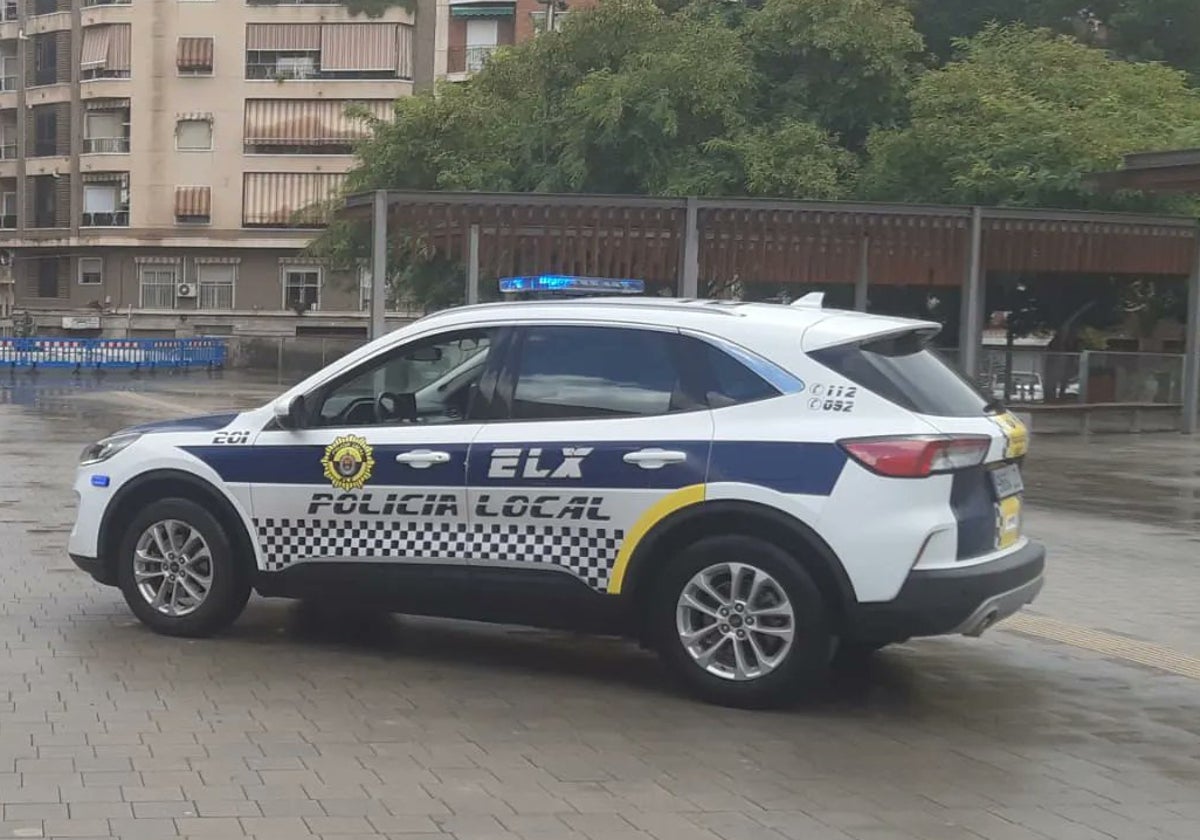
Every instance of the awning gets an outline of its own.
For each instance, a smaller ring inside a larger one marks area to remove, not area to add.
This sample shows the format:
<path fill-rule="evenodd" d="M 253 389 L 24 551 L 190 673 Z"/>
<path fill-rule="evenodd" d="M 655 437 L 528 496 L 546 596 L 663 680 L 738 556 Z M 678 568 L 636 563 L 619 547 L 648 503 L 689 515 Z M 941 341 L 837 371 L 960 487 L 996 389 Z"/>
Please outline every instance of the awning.
<path fill-rule="evenodd" d="M 101 25 L 84 29 L 81 51 L 81 69 L 90 70 L 103 68 L 107 60 L 110 42 L 111 25 Z"/>
<path fill-rule="evenodd" d="M 351 24 L 330 24 L 321 26 L 321 71 L 395 71 L 398 65 L 398 54 L 397 25 L 393 23 L 355 23 Z"/>
<path fill-rule="evenodd" d="M 128 174 L 124 172 L 86 172 L 81 174 L 81 180 L 85 183 L 108 184 L 123 184 L 127 182 Z"/>
<path fill-rule="evenodd" d="M 125 110 L 129 109 L 131 101 L 127 98 L 103 98 L 85 99 L 82 104 L 85 110 L 92 111 Z"/>
<path fill-rule="evenodd" d="M 107 59 L 104 67 L 109 71 L 126 72 L 131 69 L 131 24 L 113 24 L 108 27 L 110 31 L 108 43 Z"/>
<path fill-rule="evenodd" d="M 450 5 L 450 13 L 451 17 L 467 18 L 472 17 L 480 18 L 511 17 L 515 15 L 515 3 L 463 3 Z"/>
<path fill-rule="evenodd" d="M 176 217 L 207 217 L 211 215 L 211 186 L 175 186 L 175 192 L 174 213 Z"/>
<path fill-rule="evenodd" d="M 180 112 L 176 114 L 176 122 L 185 121 L 197 121 L 214 122 L 214 115 L 210 112 Z"/>
<path fill-rule="evenodd" d="M 346 173 L 273 173 L 251 172 L 244 175 L 243 207 L 243 224 L 247 226 L 298 227 L 319 227 L 327 222 L 328 216 L 326 204 L 337 197 L 346 179 Z"/>
<path fill-rule="evenodd" d="M 249 146 L 335 145 L 348 143 L 369 135 L 365 121 L 347 115 L 347 105 L 361 105 L 377 119 L 389 120 L 393 117 L 394 100 L 372 100 L 357 102 L 346 100 L 302 100 L 294 99 L 254 100 L 245 101 L 244 143 Z"/>
<path fill-rule="evenodd" d="M 210 37 L 179 37 L 177 44 L 177 68 L 181 70 L 209 70 L 213 67 L 214 47 L 214 39 Z"/>
<path fill-rule="evenodd" d="M 246 49 L 258 51 L 316 51 L 321 49 L 322 26 L 318 24 L 248 24 L 246 32 Z"/>

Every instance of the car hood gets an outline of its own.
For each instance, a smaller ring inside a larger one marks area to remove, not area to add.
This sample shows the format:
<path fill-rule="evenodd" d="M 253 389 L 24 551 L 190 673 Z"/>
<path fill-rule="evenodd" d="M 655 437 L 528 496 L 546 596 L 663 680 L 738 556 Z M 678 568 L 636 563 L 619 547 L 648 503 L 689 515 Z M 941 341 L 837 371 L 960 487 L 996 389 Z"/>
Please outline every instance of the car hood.
<path fill-rule="evenodd" d="M 239 416 L 239 412 L 227 412 L 163 421 L 151 422 L 123 429 L 121 433 L 138 433 L 145 434 L 175 432 L 204 431 L 214 431 L 222 429 L 229 425 Z"/>

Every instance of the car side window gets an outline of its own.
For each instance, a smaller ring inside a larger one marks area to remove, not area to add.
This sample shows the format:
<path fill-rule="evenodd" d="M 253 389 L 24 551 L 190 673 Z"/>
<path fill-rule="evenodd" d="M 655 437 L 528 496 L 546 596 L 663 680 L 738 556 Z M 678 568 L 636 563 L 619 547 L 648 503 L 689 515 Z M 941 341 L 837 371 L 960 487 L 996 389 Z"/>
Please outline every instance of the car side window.
<path fill-rule="evenodd" d="M 659 415 L 701 407 L 686 388 L 672 341 L 680 337 L 674 333 L 616 327 L 542 326 L 525 328 L 517 360 L 510 418 L 519 420 L 564 419 Z"/>
<path fill-rule="evenodd" d="M 407 345 L 333 383 L 319 394 L 314 412 L 314 425 L 325 427 L 453 423 L 465 419 L 478 382 L 486 366 L 492 335 L 490 330 L 460 331 Z"/>
<path fill-rule="evenodd" d="M 718 408 L 772 398 L 780 395 L 780 391 L 736 358 L 724 350 L 705 341 L 693 340 L 707 367 L 708 376 L 706 397 L 710 407 Z"/>

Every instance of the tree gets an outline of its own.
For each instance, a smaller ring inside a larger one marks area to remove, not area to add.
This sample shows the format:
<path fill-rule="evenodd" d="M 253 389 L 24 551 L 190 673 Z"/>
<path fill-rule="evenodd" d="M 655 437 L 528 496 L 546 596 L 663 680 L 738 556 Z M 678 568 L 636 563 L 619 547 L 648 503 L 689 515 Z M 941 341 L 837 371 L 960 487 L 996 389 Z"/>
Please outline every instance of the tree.
<path fill-rule="evenodd" d="M 760 109 L 765 113 L 810 120 L 837 134 L 849 147 L 859 148 L 873 126 L 895 124 L 903 115 L 907 90 L 915 76 L 924 45 L 907 8 L 895 0 L 767 0 L 760 10 L 748 16 L 744 34 L 759 74 Z"/>
<path fill-rule="evenodd" d="M 1200 80 L 1200 52 L 1196 48 L 1197 34 L 1200 30 L 1200 4 L 1192 0 L 972 0 L 968 2 L 948 2 L 944 0 L 911 0 L 916 24 L 936 60 L 943 62 L 953 58 L 956 41 L 972 36 L 993 23 L 1007 24 L 1022 23 L 1034 27 L 1049 27 L 1060 33 L 1073 35 L 1091 45 L 1110 50 L 1118 57 L 1141 61 L 1163 61 L 1188 72 L 1194 80 Z"/>
<path fill-rule="evenodd" d="M 1184 74 L 1159 65 L 1119 61 L 1067 37 L 1019 26 L 993 27 L 960 44 L 961 58 L 942 69 L 927 73 L 913 86 L 910 123 L 907 127 L 875 131 L 868 144 L 870 159 L 859 185 L 862 196 L 905 201 L 1142 210 L 1182 208 L 1180 201 L 1130 193 L 1112 196 L 1091 191 L 1086 178 L 1093 173 L 1118 167 L 1125 153 L 1166 147 L 1200 120 L 1200 95 L 1188 87 Z"/>

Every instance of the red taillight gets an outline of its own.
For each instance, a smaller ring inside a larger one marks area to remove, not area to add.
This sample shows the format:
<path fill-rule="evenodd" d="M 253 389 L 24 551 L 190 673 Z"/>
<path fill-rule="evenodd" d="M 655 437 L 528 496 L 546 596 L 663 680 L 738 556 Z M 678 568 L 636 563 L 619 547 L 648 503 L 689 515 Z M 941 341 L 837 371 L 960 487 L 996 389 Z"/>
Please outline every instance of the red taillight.
<path fill-rule="evenodd" d="M 841 447 L 858 462 L 874 472 L 888 477 L 919 478 L 979 465 L 985 458 L 992 440 L 985 436 L 927 436 L 920 436 L 856 439 L 840 441 Z"/>

